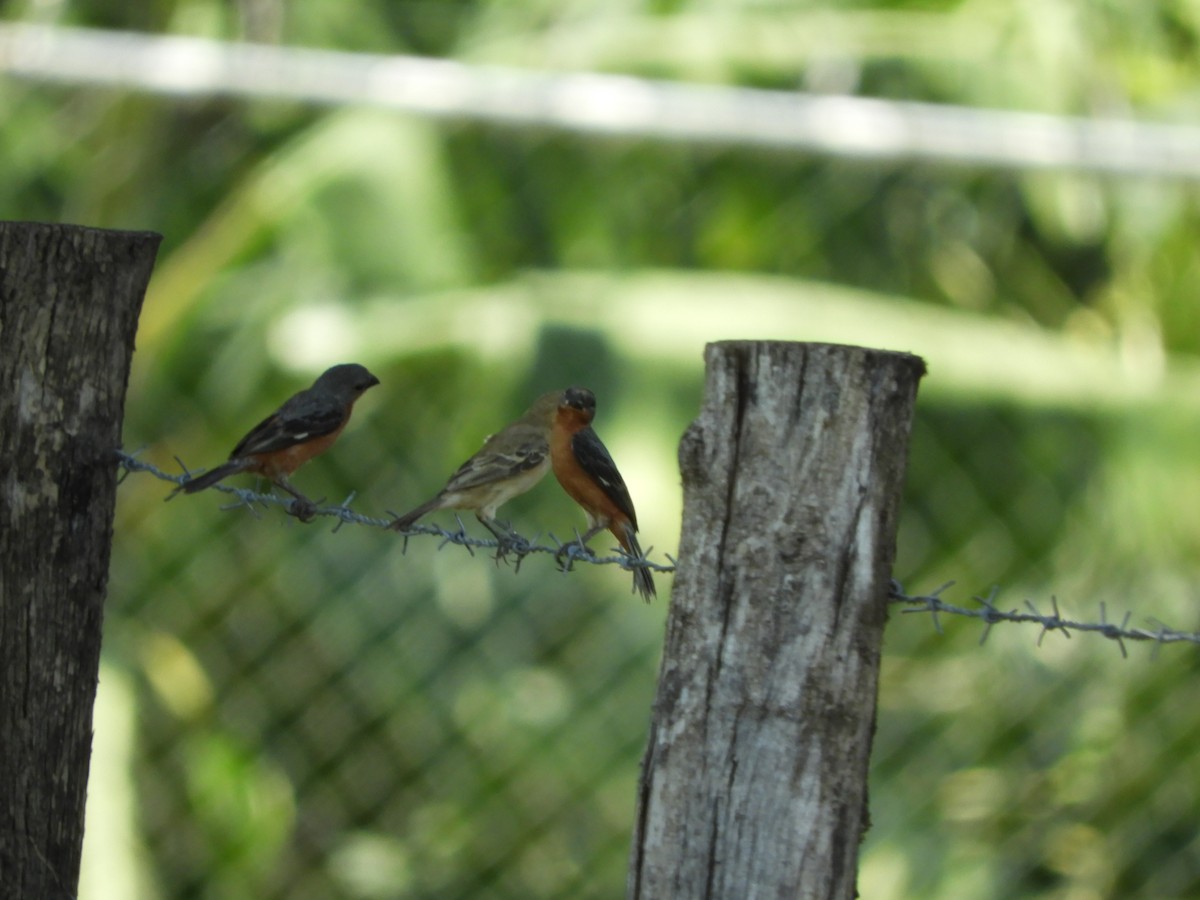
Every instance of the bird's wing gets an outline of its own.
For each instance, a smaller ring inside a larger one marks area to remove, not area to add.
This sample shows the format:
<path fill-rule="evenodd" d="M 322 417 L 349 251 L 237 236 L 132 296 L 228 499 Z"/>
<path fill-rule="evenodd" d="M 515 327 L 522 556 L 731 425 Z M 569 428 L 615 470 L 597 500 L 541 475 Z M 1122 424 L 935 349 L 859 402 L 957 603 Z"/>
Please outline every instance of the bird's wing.
<path fill-rule="evenodd" d="M 231 458 L 282 450 L 300 443 L 327 435 L 335 431 L 344 424 L 347 411 L 339 405 L 326 398 L 306 396 L 302 393 L 291 398 L 276 412 L 262 421 L 243 438 L 231 453 Z"/>
<path fill-rule="evenodd" d="M 487 445 L 463 464 L 449 480 L 444 490 L 448 492 L 469 490 L 480 486 L 514 478 L 545 463 L 548 457 L 548 444 L 544 439 L 530 438 L 520 442 L 504 442 L 491 448 Z"/>
<path fill-rule="evenodd" d="M 607 449 L 591 427 L 585 427 L 576 432 L 571 439 L 571 447 L 576 461 L 581 469 L 592 478 L 604 493 L 629 520 L 636 531 L 637 521 L 632 501 L 625 483 Z"/>

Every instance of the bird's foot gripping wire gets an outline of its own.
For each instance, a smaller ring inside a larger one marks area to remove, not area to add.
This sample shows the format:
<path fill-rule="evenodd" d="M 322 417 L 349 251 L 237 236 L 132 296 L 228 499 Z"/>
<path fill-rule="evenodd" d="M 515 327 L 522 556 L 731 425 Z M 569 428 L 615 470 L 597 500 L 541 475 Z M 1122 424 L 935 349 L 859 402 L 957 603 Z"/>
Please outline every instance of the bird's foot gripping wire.
<path fill-rule="evenodd" d="M 318 513 L 320 504 L 326 502 L 324 497 L 316 501 L 311 501 L 308 497 L 292 486 L 286 476 L 280 476 L 274 479 L 273 484 L 283 490 L 293 498 L 290 503 L 285 504 L 285 509 L 288 514 L 305 523 L 312 521 Z"/>
<path fill-rule="evenodd" d="M 512 528 L 511 523 L 493 519 L 489 520 L 480 515 L 479 520 L 492 534 L 496 541 L 496 553 L 494 557 L 497 567 L 502 562 L 507 562 L 508 557 L 511 553 L 515 558 L 515 570 L 519 571 L 520 565 L 525 556 L 531 552 L 531 543 Z"/>
<path fill-rule="evenodd" d="M 289 516 L 295 517 L 299 522 L 306 523 L 313 521 L 319 513 L 320 505 L 325 502 L 325 498 L 314 501 L 296 491 L 289 491 L 292 495 L 292 499 L 284 504 L 284 509 Z"/>
<path fill-rule="evenodd" d="M 514 570 L 519 571 L 523 559 L 530 553 L 532 548 L 530 542 L 514 531 L 512 534 L 504 536 L 496 535 L 497 547 L 494 559 L 497 565 L 503 562 L 507 562 L 510 555 L 514 558 Z"/>
<path fill-rule="evenodd" d="M 554 554 L 555 560 L 562 572 L 571 571 L 574 561 L 581 559 L 588 560 L 596 560 L 595 555 L 586 544 L 582 538 L 577 534 L 575 540 L 558 544 L 558 548 Z M 556 541 L 551 534 L 552 539 Z"/>

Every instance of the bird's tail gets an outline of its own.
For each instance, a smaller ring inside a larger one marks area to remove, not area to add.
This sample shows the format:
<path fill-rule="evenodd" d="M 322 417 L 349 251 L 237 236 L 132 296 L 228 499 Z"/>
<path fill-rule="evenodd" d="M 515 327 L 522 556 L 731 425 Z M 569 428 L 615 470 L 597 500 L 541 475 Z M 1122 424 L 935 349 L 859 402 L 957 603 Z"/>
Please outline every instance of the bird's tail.
<path fill-rule="evenodd" d="M 229 476 L 242 471 L 246 468 L 247 461 L 242 459 L 233 459 L 207 472 L 192 478 L 182 484 L 179 488 L 185 493 L 194 493 L 209 487 Z"/>
<path fill-rule="evenodd" d="M 438 495 L 401 516 L 389 524 L 388 528 L 397 531 L 405 531 L 413 525 L 421 517 L 434 510 L 440 508 L 441 495 Z"/>
<path fill-rule="evenodd" d="M 633 586 L 647 604 L 657 595 L 650 569 L 639 565 L 632 568 L 633 576 Z M 624 534 L 617 534 L 619 542 L 629 555 L 641 559 L 643 555 L 634 530 L 628 523 L 623 529 Z"/>

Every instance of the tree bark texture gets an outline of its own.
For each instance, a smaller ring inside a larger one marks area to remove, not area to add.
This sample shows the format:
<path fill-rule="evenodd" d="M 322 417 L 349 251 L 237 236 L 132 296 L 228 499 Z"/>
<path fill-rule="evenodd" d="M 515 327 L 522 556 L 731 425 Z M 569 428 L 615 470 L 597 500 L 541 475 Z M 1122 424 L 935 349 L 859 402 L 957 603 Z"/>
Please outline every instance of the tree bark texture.
<path fill-rule="evenodd" d="M 0 899 L 74 897 L 77 888 L 103 611 L 111 547 L 117 471 L 113 450 L 119 446 L 125 395 L 137 321 L 159 242 L 159 235 L 12 222 L 0 224 Z"/>
<path fill-rule="evenodd" d="M 679 451 L 684 493 L 683 532 L 650 736 L 643 763 L 627 895 L 638 900 L 855 898 L 858 845 L 868 824 L 866 786 L 874 724 L 879 662 L 912 414 L 923 362 L 914 356 L 853 347 L 775 342 L 731 342 L 708 345 L 706 397 L 702 412 L 684 435 Z"/>

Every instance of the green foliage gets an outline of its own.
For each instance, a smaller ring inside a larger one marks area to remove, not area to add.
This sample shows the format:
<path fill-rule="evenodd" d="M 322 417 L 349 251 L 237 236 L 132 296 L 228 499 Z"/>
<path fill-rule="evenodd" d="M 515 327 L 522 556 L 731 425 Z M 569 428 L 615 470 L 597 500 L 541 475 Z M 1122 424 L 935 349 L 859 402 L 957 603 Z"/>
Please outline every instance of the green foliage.
<path fill-rule="evenodd" d="M 897 574 L 915 590 L 956 578 L 962 599 L 1000 584 L 1002 605 L 1057 596 L 1077 617 L 1159 616 L 1180 629 L 1195 627 L 1199 318 L 1198 191 L 1179 182 L 858 162 L 797 154 L 592 138 L 234 98 L 188 100 L 8 80 L 0 86 L 0 203 L 11 217 L 163 231 L 164 245 L 144 312 L 127 412 L 126 441 L 159 464 L 215 465 L 249 427 L 329 362 L 361 360 L 382 378 L 336 448 L 296 476 L 304 490 L 379 516 L 424 500 L 482 440 L 545 388 L 583 382 L 601 397 L 598 426 L 630 484 L 648 545 L 675 552 L 680 507 L 673 447 L 699 403 L 703 341 L 744 336 L 874 343 L 921 353 L 931 363 L 914 435 Z M 512 570 L 365 529 L 328 530 L 220 510 L 213 495 L 161 500 L 162 486 L 130 479 L 121 489 L 106 648 L 108 664 L 134 676 L 138 818 L 152 878 L 168 897 L 611 897 L 620 893 L 665 603 L 644 609 L 617 571 L 556 572 L 541 558 Z M 861 892 L 869 898 L 1184 897 L 1200 891 L 1194 828 L 1196 715 L 1183 690 L 1197 663 L 1184 646 L 1122 662 L 1108 644 L 997 627 L 981 649 L 975 623 L 948 622 L 944 638 L 916 615 L 889 624 Z M 1068 114 L 1194 121 L 1200 17 L 1195 4 L 965 3 L 792 4 L 373 2 L 127 4 L 93 1 L 68 5 L 7 3 L 5 17 L 350 50 L 446 55 L 479 62 L 826 91 Z M 583 521 L 550 480 L 504 510 L 520 530 L 568 536 Z"/>

